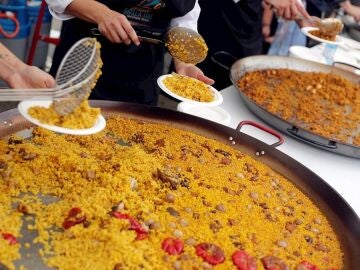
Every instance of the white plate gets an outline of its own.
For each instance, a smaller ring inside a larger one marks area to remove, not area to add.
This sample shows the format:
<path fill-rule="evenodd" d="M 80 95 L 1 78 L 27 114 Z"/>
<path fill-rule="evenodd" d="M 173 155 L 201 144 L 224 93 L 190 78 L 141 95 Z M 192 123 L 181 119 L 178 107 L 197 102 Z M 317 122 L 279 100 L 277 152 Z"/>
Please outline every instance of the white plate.
<path fill-rule="evenodd" d="M 311 38 L 319 42 L 331 44 L 338 45 L 341 43 L 341 40 L 338 34 L 336 37 L 336 41 L 330 41 L 320 38 L 309 33 L 309 31 L 315 30 L 319 29 L 315 27 L 304 27 L 300 29 L 304 34 L 310 38 Z"/>
<path fill-rule="evenodd" d="M 219 107 L 209 107 L 199 106 L 191 104 L 184 102 L 182 102 L 178 104 L 177 109 L 178 111 L 182 112 L 196 116 L 210 120 L 224 125 L 228 125 L 231 121 L 231 117 L 229 113 L 223 109 Z"/>
<path fill-rule="evenodd" d="M 220 105 L 223 101 L 223 97 L 222 96 L 216 89 L 209 85 L 209 89 L 213 92 L 214 96 L 214 101 L 210 102 L 200 102 L 185 98 L 176 94 L 169 89 L 164 85 L 163 80 L 168 77 L 174 75 L 168 74 L 167 75 L 163 75 L 158 78 L 157 82 L 159 86 L 164 92 L 173 97 L 181 101 L 196 105 L 205 106 L 216 106 Z"/>
<path fill-rule="evenodd" d="M 94 126 L 90 128 L 84 129 L 71 129 L 58 126 L 55 126 L 41 123 L 40 121 L 32 117 L 28 113 L 28 109 L 32 107 L 37 106 L 49 107 L 52 102 L 51 100 L 27 100 L 21 101 L 18 105 L 18 109 L 22 116 L 34 124 L 47 129 L 60 133 L 76 135 L 90 135 L 99 132 L 105 128 L 106 122 L 103 116 L 99 115 Z"/>

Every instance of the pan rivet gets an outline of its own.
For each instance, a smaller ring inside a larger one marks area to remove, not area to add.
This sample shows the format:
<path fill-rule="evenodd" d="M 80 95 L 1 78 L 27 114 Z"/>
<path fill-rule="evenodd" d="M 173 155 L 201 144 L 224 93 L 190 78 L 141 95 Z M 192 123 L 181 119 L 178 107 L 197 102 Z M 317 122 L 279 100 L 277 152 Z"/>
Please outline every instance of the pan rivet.
<path fill-rule="evenodd" d="M 9 122 L 8 125 L 11 126 L 12 126 L 12 122 Z"/>
<path fill-rule="evenodd" d="M 5 125 L 9 124 L 8 123 L 8 121 L 6 120 L 2 123 Z"/>
<path fill-rule="evenodd" d="M 265 151 L 261 151 L 261 155 L 264 155 L 265 153 Z"/>
<path fill-rule="evenodd" d="M 233 137 L 229 137 L 229 140 L 232 141 L 233 141 Z"/>
<path fill-rule="evenodd" d="M 258 152 L 255 153 L 257 157 L 258 156 L 261 154 Z"/>
<path fill-rule="evenodd" d="M 232 145 L 235 145 L 237 143 L 234 141 L 232 141 Z"/>

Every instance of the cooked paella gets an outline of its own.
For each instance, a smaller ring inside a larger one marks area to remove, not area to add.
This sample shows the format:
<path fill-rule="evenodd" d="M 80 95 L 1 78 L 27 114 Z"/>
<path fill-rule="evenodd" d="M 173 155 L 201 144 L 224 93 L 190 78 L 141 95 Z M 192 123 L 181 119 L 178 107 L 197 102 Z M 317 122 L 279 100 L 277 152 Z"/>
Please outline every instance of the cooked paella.
<path fill-rule="evenodd" d="M 200 102 L 211 102 L 215 100 L 214 94 L 210 89 L 210 87 L 201 81 L 190 77 L 181 75 L 172 72 L 172 75 L 167 77 L 163 80 L 164 85 L 171 91 L 176 94 L 182 97 L 192 100 Z"/>
<path fill-rule="evenodd" d="M 107 130 L 92 136 L 59 135 L 39 127 L 35 128 L 30 139 L 13 136 L 0 142 L 0 262 L 3 269 L 14 269 L 21 255 L 26 258 L 31 257 L 31 250 L 38 249 L 38 253 L 45 264 L 56 269 L 228 269 L 343 269 L 343 253 L 337 236 L 327 219 L 311 200 L 285 178 L 268 167 L 236 149 L 212 139 L 167 125 L 136 120 L 113 116 L 107 120 Z M 37 233 L 33 240 L 24 242 L 20 229 Z"/>
<path fill-rule="evenodd" d="M 53 104 L 48 108 L 40 106 L 35 106 L 30 108 L 28 112 L 33 118 L 38 119 L 41 123 L 63 127 L 73 129 L 84 129 L 93 127 L 100 114 L 100 108 L 91 108 L 86 98 L 72 113 L 65 115 L 59 115 L 54 108 Z"/>
<path fill-rule="evenodd" d="M 247 72 L 238 82 L 239 88 L 252 100 L 265 109 L 283 119 L 300 127 L 319 135 L 345 143 L 360 146 L 360 86 L 334 73 L 304 72 L 286 69 L 269 69 Z"/>

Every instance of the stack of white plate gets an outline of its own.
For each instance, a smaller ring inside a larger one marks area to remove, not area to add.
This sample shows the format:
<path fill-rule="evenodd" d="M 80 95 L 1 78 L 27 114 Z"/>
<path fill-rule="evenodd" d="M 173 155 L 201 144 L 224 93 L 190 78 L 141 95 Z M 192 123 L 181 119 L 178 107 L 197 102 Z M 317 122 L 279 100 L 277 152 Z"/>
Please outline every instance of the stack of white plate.
<path fill-rule="evenodd" d="M 217 107 L 206 107 L 202 106 L 200 107 L 189 103 L 183 102 L 182 102 L 178 104 L 177 109 L 178 111 L 182 112 L 210 120 L 224 125 L 229 125 L 231 120 L 231 117 L 229 113 L 225 110 L 220 107 L 216 106 Z"/>

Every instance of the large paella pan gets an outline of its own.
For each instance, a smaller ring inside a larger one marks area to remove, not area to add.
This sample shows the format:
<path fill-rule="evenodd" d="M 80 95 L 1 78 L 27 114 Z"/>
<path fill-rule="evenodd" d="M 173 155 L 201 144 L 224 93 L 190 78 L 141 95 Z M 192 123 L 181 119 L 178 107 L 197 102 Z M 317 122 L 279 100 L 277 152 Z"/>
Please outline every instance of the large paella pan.
<path fill-rule="evenodd" d="M 8 139 L 1 142 L 0 209 L 0 260 L 2 268 L 50 269 L 188 269 L 270 269 L 302 269 L 316 265 L 321 268 L 359 269 L 360 236 L 360 221 L 354 212 L 338 194 L 314 173 L 276 149 L 240 132 L 241 125 L 236 130 L 188 115 L 162 109 L 122 103 L 97 101 L 91 104 L 100 107 L 107 118 L 107 130 L 97 135 L 80 137 L 56 134 L 37 128 L 30 131 L 31 125 L 14 110 L 1 113 L 1 136 Z"/>
<path fill-rule="evenodd" d="M 355 73 L 338 68 L 296 58 L 273 56 L 252 56 L 237 61 L 232 65 L 230 73 L 231 80 L 249 109 L 266 122 L 288 135 L 319 148 L 340 154 L 360 158 L 360 148 L 356 141 L 360 136 L 360 126 L 357 120 L 351 120 L 352 116 L 358 117 L 360 93 L 357 89 L 360 79 Z M 259 92 L 255 93 L 255 89 L 250 87 L 244 87 L 246 78 L 251 73 L 256 73 L 264 82 L 258 83 Z M 331 88 L 330 83 L 340 91 L 349 96 L 348 100 L 342 104 L 342 98 Z M 251 96 L 253 90 L 255 95 L 264 95 L 261 102 L 255 101 L 256 97 Z M 345 88 L 353 82 L 353 96 L 348 95 L 349 90 Z M 303 82 L 306 78 L 307 74 L 311 74 L 309 85 L 304 86 Z M 304 112 L 300 118 L 297 114 L 300 110 Z M 282 89 L 285 96 L 278 95 Z M 340 87 L 344 81 L 347 86 Z M 262 89 L 269 90 L 266 94 Z M 294 82 L 289 84 L 290 79 Z"/>

